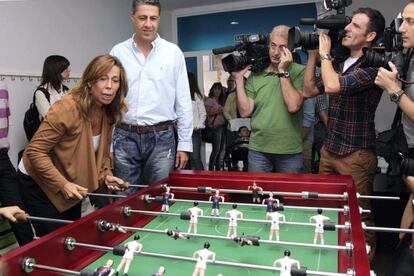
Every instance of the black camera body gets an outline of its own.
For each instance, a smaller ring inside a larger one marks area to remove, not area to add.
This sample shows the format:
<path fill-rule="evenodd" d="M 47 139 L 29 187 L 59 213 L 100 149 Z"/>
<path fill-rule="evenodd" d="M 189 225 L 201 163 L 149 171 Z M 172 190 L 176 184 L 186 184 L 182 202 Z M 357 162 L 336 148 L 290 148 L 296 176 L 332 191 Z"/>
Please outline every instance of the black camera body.
<path fill-rule="evenodd" d="M 342 40 L 345 34 L 344 28 L 351 22 L 350 18 L 344 15 L 345 11 L 345 7 L 352 4 L 352 0 L 324 0 L 323 2 L 325 9 L 329 10 L 333 9 L 337 9 L 337 14 L 325 17 L 321 19 L 303 18 L 299 21 L 303 25 L 313 25 L 318 28 L 329 30 L 328 34 L 331 39 L 332 43 L 331 55 L 337 59 L 343 59 L 349 54 L 349 50 L 342 45 Z M 301 47 L 305 49 L 317 49 L 319 45 L 319 34 L 316 32 L 302 32 L 299 27 L 294 27 L 289 30 L 288 41 L 288 47 L 292 52 L 296 47 Z"/>
<path fill-rule="evenodd" d="M 406 156 L 400 152 L 398 153 L 401 159 L 401 161 L 400 170 L 401 174 L 409 176 L 414 176 L 414 159 Z"/>
<path fill-rule="evenodd" d="M 364 49 L 364 53 L 365 59 L 364 64 L 367 66 L 379 68 L 379 67 L 383 67 L 389 69 L 388 61 L 391 61 L 395 64 L 398 70 L 400 77 L 404 77 L 403 66 L 404 68 L 405 59 L 403 51 L 403 45 L 401 35 L 399 32 L 399 28 L 402 22 L 402 19 L 398 17 L 391 22 L 390 26 L 385 29 L 383 37 L 380 43 L 376 46 L 369 49 Z"/>
<path fill-rule="evenodd" d="M 264 70 L 270 63 L 268 43 L 268 37 L 264 35 L 257 34 L 255 35 L 247 35 L 241 37 L 241 42 L 237 45 L 218 48 L 213 49 L 212 51 L 215 55 L 228 53 L 237 52 L 237 54 L 231 54 L 222 59 L 223 69 L 227 72 L 240 71 L 248 65 L 252 65 L 251 72 L 258 72 Z"/>

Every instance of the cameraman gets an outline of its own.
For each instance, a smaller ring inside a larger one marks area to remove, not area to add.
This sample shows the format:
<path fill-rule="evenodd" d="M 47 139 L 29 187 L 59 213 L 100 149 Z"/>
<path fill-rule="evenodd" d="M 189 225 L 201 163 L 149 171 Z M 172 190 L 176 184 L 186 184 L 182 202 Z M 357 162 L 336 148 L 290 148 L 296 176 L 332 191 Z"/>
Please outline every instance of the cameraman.
<path fill-rule="evenodd" d="M 390 95 L 390 99 L 397 104 L 402 111 L 402 123 L 408 146 L 410 150 L 410 158 L 414 158 L 414 86 L 412 83 L 414 80 L 414 60 L 411 54 L 407 72 L 404 72 L 407 77 L 407 83 L 403 89 L 403 85 L 399 79 L 396 66 L 391 61 L 389 64 L 391 71 L 381 67 L 374 82 Z M 402 16 L 403 20 L 399 30 L 401 32 L 403 43 L 403 47 L 412 51 L 414 47 L 414 0 L 408 2 L 403 11 Z M 401 228 L 409 228 L 413 221 L 413 207 L 412 203 L 414 190 L 414 176 L 407 176 L 405 180 L 411 192 L 409 200 L 405 209 L 401 223 Z M 414 275 L 414 259 L 412 254 L 409 255 L 405 261 L 405 265 L 397 266 L 401 271 L 395 271 L 393 275 Z M 402 240 L 405 234 L 401 234 L 400 239 Z M 411 240 L 414 246 L 414 239 Z"/>
<path fill-rule="evenodd" d="M 329 100 L 327 136 L 322 147 L 319 174 L 329 174 L 352 175 L 357 192 L 363 195 L 368 195 L 372 193 L 373 182 L 377 165 L 377 159 L 375 155 L 375 126 L 374 119 L 376 109 L 381 98 L 382 90 L 374 84 L 378 69 L 372 67 L 362 68 L 363 54 L 363 47 L 370 47 L 374 41 L 382 36 L 385 25 L 385 19 L 379 11 L 369 8 L 361 8 L 353 13 L 352 21 L 345 28 L 346 35 L 342 41 L 342 45 L 350 51 L 349 57 L 343 61 L 334 60 L 330 55 L 331 49 L 331 38 L 325 34 L 319 34 L 319 50 L 308 50 L 309 56 L 305 74 L 304 93 L 305 97 L 311 97 L 323 93 L 329 94 Z M 366 240 L 371 247 L 371 260 L 375 252 L 375 232 L 365 232 Z M 362 213 L 361 218 L 367 225 L 373 225 L 373 218 L 371 214 Z M 321 61 L 321 76 L 315 79 L 315 68 L 319 57 Z M 360 206 L 364 209 L 370 209 L 370 200 L 359 200 Z"/>
<path fill-rule="evenodd" d="M 236 82 L 236 88 L 238 109 L 241 117 L 251 117 L 251 134 L 248 155 L 248 172 L 273 172 L 298 173 L 303 171 L 302 142 L 302 128 L 303 114 L 302 110 L 303 98 L 302 93 L 304 73 L 304 66 L 292 62 L 292 54 L 287 47 L 289 27 L 281 25 L 274 28 L 269 39 L 269 49 L 270 65 L 262 71 L 257 73 L 251 73 L 244 87 L 243 77 L 252 66 L 248 66 L 239 72 L 231 72 Z"/>

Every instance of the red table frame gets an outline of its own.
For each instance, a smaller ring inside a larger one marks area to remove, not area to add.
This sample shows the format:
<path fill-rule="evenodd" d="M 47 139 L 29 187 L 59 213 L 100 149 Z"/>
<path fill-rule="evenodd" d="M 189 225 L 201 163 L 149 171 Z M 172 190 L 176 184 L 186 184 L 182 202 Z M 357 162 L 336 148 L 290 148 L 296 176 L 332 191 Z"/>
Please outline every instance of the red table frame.
<path fill-rule="evenodd" d="M 338 271 L 345 274 L 348 268 L 354 269 L 356 275 L 370 275 L 370 269 L 360 217 L 354 185 L 351 177 L 345 176 L 328 176 L 304 174 L 284 174 L 228 172 L 190 171 L 177 171 L 170 174 L 168 178 L 154 184 L 147 188 L 141 190 L 136 194 L 117 201 L 53 232 L 20 248 L 13 250 L 2 257 L 8 268 L 6 275 L 29 275 L 21 270 L 22 260 L 26 257 L 32 257 L 39 264 L 74 270 L 80 270 L 101 256 L 104 252 L 79 247 L 72 251 L 64 250 L 64 242 L 67 237 L 73 237 L 78 242 L 107 246 L 116 246 L 130 235 L 114 232 L 101 232 L 97 230 L 97 221 L 104 220 L 134 227 L 144 227 L 153 217 L 136 213 L 129 216 L 123 215 L 123 206 L 128 206 L 133 209 L 144 210 L 159 210 L 161 204 L 157 203 L 148 204 L 140 199 L 140 195 L 147 194 L 154 196 L 162 194 L 160 187 L 163 183 L 167 183 L 171 186 L 196 187 L 210 187 L 224 189 L 234 189 L 245 190 L 254 181 L 265 190 L 285 192 L 314 192 L 326 194 L 348 194 L 348 200 L 323 198 L 311 199 L 304 199 L 292 196 L 283 196 L 282 203 L 287 204 L 341 208 L 345 205 L 349 206 L 349 216 L 339 215 L 339 225 L 347 221 L 351 224 L 351 230 L 348 234 L 343 230 L 339 231 L 339 244 L 343 245 L 350 241 L 353 245 L 352 255 L 342 251 L 338 252 Z M 59 274 L 38 269 L 34 269 L 30 275 L 59 275 Z M 251 198 L 247 195 L 227 195 L 232 200 L 245 201 Z M 185 193 L 177 191 L 172 192 L 184 197 Z"/>

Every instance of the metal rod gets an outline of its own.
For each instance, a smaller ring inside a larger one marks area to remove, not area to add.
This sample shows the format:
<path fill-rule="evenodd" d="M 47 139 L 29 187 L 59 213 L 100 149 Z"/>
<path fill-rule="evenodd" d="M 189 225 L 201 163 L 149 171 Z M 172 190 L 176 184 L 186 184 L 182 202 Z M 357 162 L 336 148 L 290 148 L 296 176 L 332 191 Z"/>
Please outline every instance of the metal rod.
<path fill-rule="evenodd" d="M 110 194 L 94 193 L 87 193 L 88 196 L 106 197 L 115 198 L 124 198 L 128 197 L 126 195 Z"/>
<path fill-rule="evenodd" d="M 306 247 L 314 248 L 319 249 L 326 249 L 333 250 L 348 251 L 353 249 L 348 246 L 344 246 L 324 245 L 312 244 L 292 242 L 282 241 L 276 241 L 259 239 L 259 243 L 267 244 L 280 245 L 288 245 Z M 207 238 L 220 240 L 224 240 L 233 241 L 233 238 L 229 237 L 213 235 L 201 234 L 196 234 L 192 233 L 180 232 L 186 236 L 200 238 Z M 151 233 L 166 234 L 165 230 L 150 229 L 124 226 L 121 226 L 125 229 L 131 231 L 138 231 Z"/>
<path fill-rule="evenodd" d="M 305 192 L 307 191 L 299 192 L 291 192 L 269 191 L 262 191 L 261 194 L 266 194 L 273 193 L 274 195 L 289 196 L 295 196 L 304 197 L 310 193 L 313 193 L 311 192 Z M 223 192 L 229 193 L 244 194 L 252 194 L 252 191 L 248 190 L 243 190 L 229 189 L 219 188 L 205 187 L 207 192 L 208 191 L 212 191 L 217 189 Z M 336 198 L 343 199 L 346 197 L 342 194 L 323 194 L 317 193 L 318 197 L 323 198 Z M 199 187 L 190 187 L 172 186 L 168 186 L 172 189 L 179 190 L 183 190 L 198 191 Z"/>
<path fill-rule="evenodd" d="M 29 221 L 30 220 L 39 221 L 51 222 L 56 223 L 68 224 L 73 222 L 75 221 L 69 220 L 56 219 L 43 217 L 33 216 L 28 216 Z"/>
<path fill-rule="evenodd" d="M 321 209 L 326 211 L 345 212 L 344 208 L 333 208 L 317 207 L 297 206 L 283 205 L 284 209 L 293 209 L 310 210 L 314 210 Z M 240 206 L 259 207 L 261 207 L 266 208 L 267 206 L 263 204 L 244 203 L 232 202 L 220 202 L 220 204 L 227 205 L 231 205 L 236 204 Z M 169 199 L 169 201 L 176 202 L 183 202 L 192 203 L 196 201 L 200 203 L 207 204 L 212 204 L 212 202 L 210 201 L 197 200 L 177 199 Z M 152 200 L 156 199 L 154 198 L 156 197 L 150 197 L 147 199 Z M 368 210 L 364 210 L 362 211 L 367 211 L 371 212 Z"/>
<path fill-rule="evenodd" d="M 363 229 L 368 231 L 381 232 L 386 232 L 399 233 L 403 233 L 414 234 L 414 229 L 396 228 L 392 228 L 380 227 L 366 226 L 363 222 Z"/>
<path fill-rule="evenodd" d="M 157 215 L 164 216 L 181 216 L 181 214 L 176 213 L 158 212 L 154 211 L 136 210 L 128 210 L 132 213 L 136 213 L 152 215 L 157 216 Z M 302 226 L 308 226 L 315 227 L 314 223 L 292 222 L 284 222 L 280 221 L 279 224 L 293 225 Z M 237 221 L 244 222 L 254 222 L 258 223 L 271 224 L 271 220 L 248 219 L 237 219 Z M 223 220 L 227 221 L 230 219 L 227 217 L 205 216 L 198 216 L 198 218 L 209 219 L 219 220 Z M 343 225 L 335 225 L 335 228 L 340 229 L 344 229 L 348 227 L 349 226 Z"/>
<path fill-rule="evenodd" d="M 366 195 L 362 195 L 358 193 L 357 194 L 356 193 L 357 197 L 358 198 L 365 199 L 369 199 L 386 200 L 400 200 L 400 197 L 392 196 L 378 196 Z"/>
<path fill-rule="evenodd" d="M 276 272 L 280 271 L 282 269 L 271 266 L 267 266 L 250 264 L 246 264 L 235 262 L 228 262 L 216 260 L 214 261 L 208 260 L 207 262 L 211 264 L 218 265 L 229 266 L 233 267 L 248 268 L 260 270 L 264 270 Z M 181 256 L 171 255 L 158 253 L 148 252 L 143 251 L 135 255 L 140 255 L 152 257 L 163 258 L 177 260 L 182 260 L 186 261 L 197 262 L 196 258 Z M 315 271 L 306 270 L 307 275 L 315 275 L 338 276 L 345 276 L 348 274 L 339 273 L 335 273 Z M 90 248 L 94 249 L 96 245 L 74 242 L 73 241 L 73 245 L 76 245 L 82 247 Z M 114 249 L 108 246 L 109 252 Z"/>
<path fill-rule="evenodd" d="M 306 191 L 300 192 L 290 192 L 270 191 L 262 191 L 261 194 L 269 194 L 270 192 L 275 195 L 294 196 L 299 196 L 306 199 L 306 195 L 310 193 Z M 249 190 L 226 189 L 218 188 L 206 187 L 205 186 L 207 193 L 217 189 L 221 191 L 229 193 L 244 194 L 252 194 L 253 192 Z M 400 200 L 400 197 L 383 196 L 361 195 L 357 192 L 357 198 L 367 199 L 388 200 Z M 334 198 L 345 199 L 348 197 L 344 194 L 331 194 L 317 193 L 317 197 L 322 198 Z M 190 187 L 172 186 L 168 186 L 172 189 L 179 190 L 198 191 L 198 187 Z M 149 185 L 135 185 L 129 184 L 129 186 L 134 187 L 149 187 Z"/>
<path fill-rule="evenodd" d="M 38 264 L 30 264 L 31 267 L 40 269 L 52 271 L 66 274 L 71 275 L 80 275 L 82 274 L 78 271 L 76 271 L 65 269 L 60 268 L 46 265 Z"/>

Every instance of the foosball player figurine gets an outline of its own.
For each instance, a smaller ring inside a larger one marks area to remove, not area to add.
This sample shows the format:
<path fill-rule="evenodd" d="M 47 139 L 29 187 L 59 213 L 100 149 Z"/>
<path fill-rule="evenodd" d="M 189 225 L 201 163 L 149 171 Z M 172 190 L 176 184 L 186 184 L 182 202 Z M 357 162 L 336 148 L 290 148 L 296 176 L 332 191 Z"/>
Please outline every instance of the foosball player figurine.
<path fill-rule="evenodd" d="M 234 237 L 233 240 L 237 243 L 241 245 L 242 247 L 246 245 L 260 246 L 259 239 L 261 238 L 257 237 L 254 237 L 244 236 L 244 233 L 242 236 Z"/>
<path fill-rule="evenodd" d="M 176 240 L 179 238 L 182 239 L 189 239 L 190 237 L 186 235 L 182 232 L 177 229 L 175 230 L 170 230 L 166 229 L 166 234 Z"/>
<path fill-rule="evenodd" d="M 108 259 L 105 265 L 99 267 L 95 269 L 93 276 L 109 276 L 113 275 L 114 271 L 113 266 L 113 261 L 112 259 Z"/>
<path fill-rule="evenodd" d="M 237 222 L 238 218 L 243 219 L 243 213 L 237 210 L 237 204 L 233 204 L 232 207 L 233 209 L 229 211 L 228 210 L 225 214 L 226 217 L 229 217 L 229 221 L 228 228 L 227 237 L 233 237 L 231 238 L 237 237 Z"/>
<path fill-rule="evenodd" d="M 102 220 L 100 222 L 99 220 L 98 228 L 102 231 L 117 231 L 122 233 L 126 233 L 127 231 L 119 224 L 115 224 Z"/>
<path fill-rule="evenodd" d="M 280 276 L 291 276 L 291 270 L 296 268 L 299 269 L 300 269 L 300 262 L 297 260 L 290 258 L 291 253 L 289 250 L 285 250 L 284 253 L 284 257 L 276 260 L 273 262 L 273 266 L 279 268 L 280 268 Z"/>
<path fill-rule="evenodd" d="M 317 242 L 318 237 L 319 237 L 322 245 L 324 244 L 324 223 L 325 221 L 329 221 L 329 218 L 323 215 L 322 214 L 323 210 L 320 208 L 318 208 L 317 211 L 317 215 L 310 217 L 309 221 L 310 223 L 314 222 L 315 224 L 315 232 L 314 237 L 313 244 L 316 244 Z"/>
<path fill-rule="evenodd" d="M 209 250 L 210 246 L 210 242 L 205 242 L 204 244 L 204 248 L 195 252 L 194 251 L 193 258 L 197 258 L 197 262 L 194 270 L 192 276 L 204 276 L 207 268 L 207 261 L 210 260 L 214 263 L 216 254 L 212 251 Z"/>
<path fill-rule="evenodd" d="M 279 224 L 281 222 L 286 222 L 285 217 L 282 213 L 281 215 L 277 210 L 279 210 L 275 207 L 273 207 L 273 211 L 275 211 L 271 213 L 267 213 L 266 218 L 271 220 L 270 232 L 269 236 L 269 240 L 272 240 L 274 234 L 276 237 L 276 241 L 279 241 L 280 237 L 279 232 L 280 227 Z"/>
<path fill-rule="evenodd" d="M 115 272 L 115 275 L 119 275 L 118 273 L 123 266 L 125 266 L 123 275 L 126 276 L 128 275 L 128 271 L 131 263 L 133 259 L 135 253 L 137 254 L 141 252 L 142 250 L 142 244 L 137 241 L 141 238 L 140 237 L 139 235 L 135 235 L 133 241 L 128 242 L 124 245 L 125 247 L 125 252 L 120 263 L 117 268 Z"/>
<path fill-rule="evenodd" d="M 169 212 L 169 201 L 174 199 L 174 194 L 170 192 L 170 187 L 166 186 L 165 187 L 165 191 L 162 195 L 162 206 L 161 211 L 164 212 Z"/>
<path fill-rule="evenodd" d="M 203 210 L 198 207 L 198 203 L 196 200 L 193 204 L 193 207 L 189 208 L 188 210 L 190 213 L 190 220 L 188 230 L 187 232 L 190 233 L 192 229 L 195 235 L 196 233 L 197 235 L 198 216 L 203 216 Z"/>
<path fill-rule="evenodd" d="M 251 191 L 252 191 L 252 202 L 255 203 L 255 202 L 259 203 L 261 202 L 260 199 L 259 193 L 262 194 L 263 190 L 264 189 L 258 186 L 257 186 L 256 182 L 253 182 L 252 186 L 248 186 L 248 190 Z"/>
<path fill-rule="evenodd" d="M 166 271 L 165 267 L 161 266 L 160 266 L 157 272 L 151 275 L 152 276 L 164 276 L 166 272 Z"/>
<path fill-rule="evenodd" d="M 264 205 L 266 205 L 266 214 L 268 215 L 272 213 L 272 211 L 273 213 L 275 202 L 278 207 L 280 205 L 280 201 L 277 199 L 273 197 L 273 193 L 270 192 L 268 198 L 263 200 L 262 203 Z"/>
<path fill-rule="evenodd" d="M 209 201 L 212 202 L 212 207 L 211 216 L 219 216 L 220 204 L 220 202 L 224 202 L 224 197 L 220 195 L 220 193 L 218 189 L 216 190 L 215 191 L 215 195 L 209 197 Z"/>

